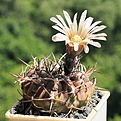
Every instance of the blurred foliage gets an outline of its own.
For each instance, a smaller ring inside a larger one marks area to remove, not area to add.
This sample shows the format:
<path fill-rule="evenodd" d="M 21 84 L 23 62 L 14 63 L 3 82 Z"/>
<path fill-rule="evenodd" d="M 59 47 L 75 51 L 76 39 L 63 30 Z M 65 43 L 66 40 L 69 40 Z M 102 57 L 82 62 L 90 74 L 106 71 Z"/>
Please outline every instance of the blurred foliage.
<path fill-rule="evenodd" d="M 121 120 L 121 75 L 120 71 L 121 65 L 121 28 L 121 13 L 118 11 L 121 11 L 121 0 L 65 0 L 21 0 L 0 0 L 0 69 L 1 73 L 0 80 L 0 90 L 1 88 L 0 95 L 0 121 L 8 121 L 4 116 L 5 112 L 21 97 L 16 90 L 16 89 L 20 87 L 14 87 L 14 82 L 13 78 L 9 73 L 13 73 L 17 74 L 20 73 L 22 64 L 18 58 L 20 58 L 26 62 L 31 61 L 31 55 L 39 57 L 46 56 L 53 52 L 59 57 L 61 52 L 63 54 L 65 50 L 64 42 L 60 43 L 53 43 L 51 40 L 51 36 L 57 32 L 50 27 L 54 24 L 49 20 L 51 16 L 56 16 L 57 13 L 62 15 L 62 11 L 64 10 L 68 11 L 72 18 L 75 12 L 78 12 L 78 20 L 80 15 L 86 8 L 88 11 L 88 16 L 94 17 L 94 21 L 103 20 L 102 24 L 106 25 L 107 29 L 103 30 L 108 34 L 107 42 L 99 41 L 102 45 L 102 49 L 93 48 L 95 47 L 90 46 L 90 53 L 85 55 L 82 59 L 81 62 L 88 67 L 89 66 L 93 66 L 97 61 L 97 67 L 102 74 L 96 73 L 97 81 L 97 85 L 104 88 L 108 89 L 111 93 L 108 103 L 108 115 L 109 121 L 117 121 Z"/>
<path fill-rule="evenodd" d="M 115 117 L 113 119 L 109 118 L 109 121 L 121 121 L 121 116 L 117 114 L 115 114 Z"/>

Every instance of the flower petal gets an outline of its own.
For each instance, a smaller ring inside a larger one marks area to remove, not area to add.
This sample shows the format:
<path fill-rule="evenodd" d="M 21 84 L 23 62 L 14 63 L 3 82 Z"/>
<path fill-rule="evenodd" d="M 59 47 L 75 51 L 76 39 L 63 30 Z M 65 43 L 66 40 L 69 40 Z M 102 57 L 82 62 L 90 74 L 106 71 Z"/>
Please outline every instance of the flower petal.
<path fill-rule="evenodd" d="M 80 37 L 83 39 L 85 39 L 87 35 L 89 30 L 87 29 L 89 28 L 83 28 L 81 34 L 80 32 Z"/>
<path fill-rule="evenodd" d="M 77 12 L 74 16 L 73 23 L 77 23 Z"/>
<path fill-rule="evenodd" d="M 64 34 L 66 33 L 63 31 L 64 30 L 59 27 L 55 25 L 51 27 L 53 28 Z"/>
<path fill-rule="evenodd" d="M 63 30 L 64 31 L 66 36 L 69 37 L 71 36 L 71 32 L 70 28 L 68 28 L 64 27 Z"/>
<path fill-rule="evenodd" d="M 91 30 L 93 28 L 97 25 L 103 21 L 97 21 L 95 22 L 91 25 L 89 29 Z"/>
<path fill-rule="evenodd" d="M 74 42 L 74 50 L 77 51 L 78 51 L 78 46 L 79 44 Z"/>
<path fill-rule="evenodd" d="M 80 34 L 82 37 L 82 38 L 86 38 L 87 35 L 89 31 L 89 28 L 93 20 L 93 19 L 94 18 L 90 17 L 86 19 L 83 26 L 82 25 L 82 30 Z"/>
<path fill-rule="evenodd" d="M 92 39 L 103 40 L 107 41 L 106 40 L 106 38 L 104 37 L 93 37 L 95 38 L 90 38 Z"/>
<path fill-rule="evenodd" d="M 79 23 L 78 33 L 80 33 L 82 27 L 86 17 L 87 11 L 86 9 L 81 15 Z"/>
<path fill-rule="evenodd" d="M 70 30 L 71 36 L 73 36 L 77 34 L 77 32 L 76 27 L 77 29 L 76 24 L 75 25 L 74 23 L 70 25 Z"/>
<path fill-rule="evenodd" d="M 55 17 L 51 17 L 50 20 L 55 23 L 62 28 L 64 27 Z"/>
<path fill-rule="evenodd" d="M 89 52 L 89 48 L 88 45 L 85 45 L 84 48 L 84 52 L 87 53 Z"/>
<path fill-rule="evenodd" d="M 101 48 L 101 44 L 98 42 L 91 41 L 87 44 L 90 44 L 96 47 Z"/>
<path fill-rule="evenodd" d="M 65 41 L 68 40 L 68 37 L 60 33 L 55 34 L 57 35 L 52 36 L 52 40 L 55 42 L 61 41 Z"/>
<path fill-rule="evenodd" d="M 60 15 L 56 15 L 59 20 L 60 20 L 64 27 L 68 27 L 67 26 L 64 20 Z"/>
<path fill-rule="evenodd" d="M 72 23 L 70 16 L 66 11 L 63 11 L 64 15 L 69 26 L 69 28 Z"/>
<path fill-rule="evenodd" d="M 73 23 L 74 28 L 73 26 L 74 34 L 77 34 L 77 12 L 74 16 Z"/>
<path fill-rule="evenodd" d="M 97 26 L 93 28 L 90 32 L 92 34 L 102 30 L 106 28 L 106 26 L 102 25 L 101 26 Z"/>
<path fill-rule="evenodd" d="M 105 33 L 101 33 L 97 34 L 92 34 L 87 37 L 100 37 L 107 36 L 107 34 Z"/>
<path fill-rule="evenodd" d="M 90 39 L 95 39 L 102 40 L 106 40 L 105 36 L 107 36 L 107 34 L 105 33 L 102 33 L 98 34 L 93 34 L 88 36 L 87 38 Z"/>
<path fill-rule="evenodd" d="M 83 42 L 88 43 L 90 42 L 90 39 L 84 39 Z"/>
<path fill-rule="evenodd" d="M 85 23 L 83 27 L 85 28 L 89 28 L 93 20 L 93 18 L 92 17 L 88 17 L 85 21 Z"/>

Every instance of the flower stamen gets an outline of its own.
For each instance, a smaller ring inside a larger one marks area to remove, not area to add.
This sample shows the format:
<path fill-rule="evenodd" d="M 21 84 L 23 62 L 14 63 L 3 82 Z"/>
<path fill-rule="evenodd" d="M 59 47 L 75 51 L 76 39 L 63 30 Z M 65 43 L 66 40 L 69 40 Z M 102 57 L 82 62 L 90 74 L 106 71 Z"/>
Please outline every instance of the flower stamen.
<path fill-rule="evenodd" d="M 82 38 L 78 35 L 74 35 L 71 39 L 72 42 L 81 43 L 82 42 Z"/>

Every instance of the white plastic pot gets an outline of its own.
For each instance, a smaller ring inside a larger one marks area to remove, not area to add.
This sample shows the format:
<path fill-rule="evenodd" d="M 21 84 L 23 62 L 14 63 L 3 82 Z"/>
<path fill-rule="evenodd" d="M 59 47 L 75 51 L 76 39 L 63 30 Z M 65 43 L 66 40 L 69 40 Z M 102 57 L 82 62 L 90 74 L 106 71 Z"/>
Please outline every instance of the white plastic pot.
<path fill-rule="evenodd" d="M 54 117 L 44 116 L 39 116 L 29 115 L 13 114 L 10 113 L 10 110 L 7 111 L 5 115 L 7 119 L 8 117 L 9 121 L 107 121 L 107 100 L 110 95 L 110 92 L 108 91 L 100 91 L 103 93 L 103 97 L 102 98 L 95 108 L 93 109 L 92 110 L 92 111 L 86 119 L 79 119 L 63 118 Z"/>

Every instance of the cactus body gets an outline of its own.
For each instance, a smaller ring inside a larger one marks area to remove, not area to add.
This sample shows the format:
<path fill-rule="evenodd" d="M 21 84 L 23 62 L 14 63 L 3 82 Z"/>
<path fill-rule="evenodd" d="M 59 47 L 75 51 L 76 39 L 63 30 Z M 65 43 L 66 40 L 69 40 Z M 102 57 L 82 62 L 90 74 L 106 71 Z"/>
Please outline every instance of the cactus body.
<path fill-rule="evenodd" d="M 85 70 L 87 69 L 81 64 L 77 63 L 75 63 L 75 67 L 73 69 L 70 74 L 66 75 L 64 72 L 64 63 L 63 61 L 55 62 L 47 58 L 42 59 L 37 62 L 35 58 L 34 57 L 34 61 L 32 65 L 29 65 L 29 69 L 21 73 L 17 78 L 16 82 L 17 82 L 22 85 L 21 86 L 22 91 L 23 95 L 23 101 L 27 102 L 31 102 L 36 108 L 40 108 L 45 111 L 47 112 L 54 113 L 54 112 L 58 113 L 62 112 L 66 113 L 71 110 L 75 110 L 76 109 L 81 110 L 80 108 L 81 106 L 85 106 L 91 98 L 92 95 L 95 89 L 95 83 L 92 82 L 89 78 L 91 74 L 95 71 L 93 67 L 89 70 Z"/>

